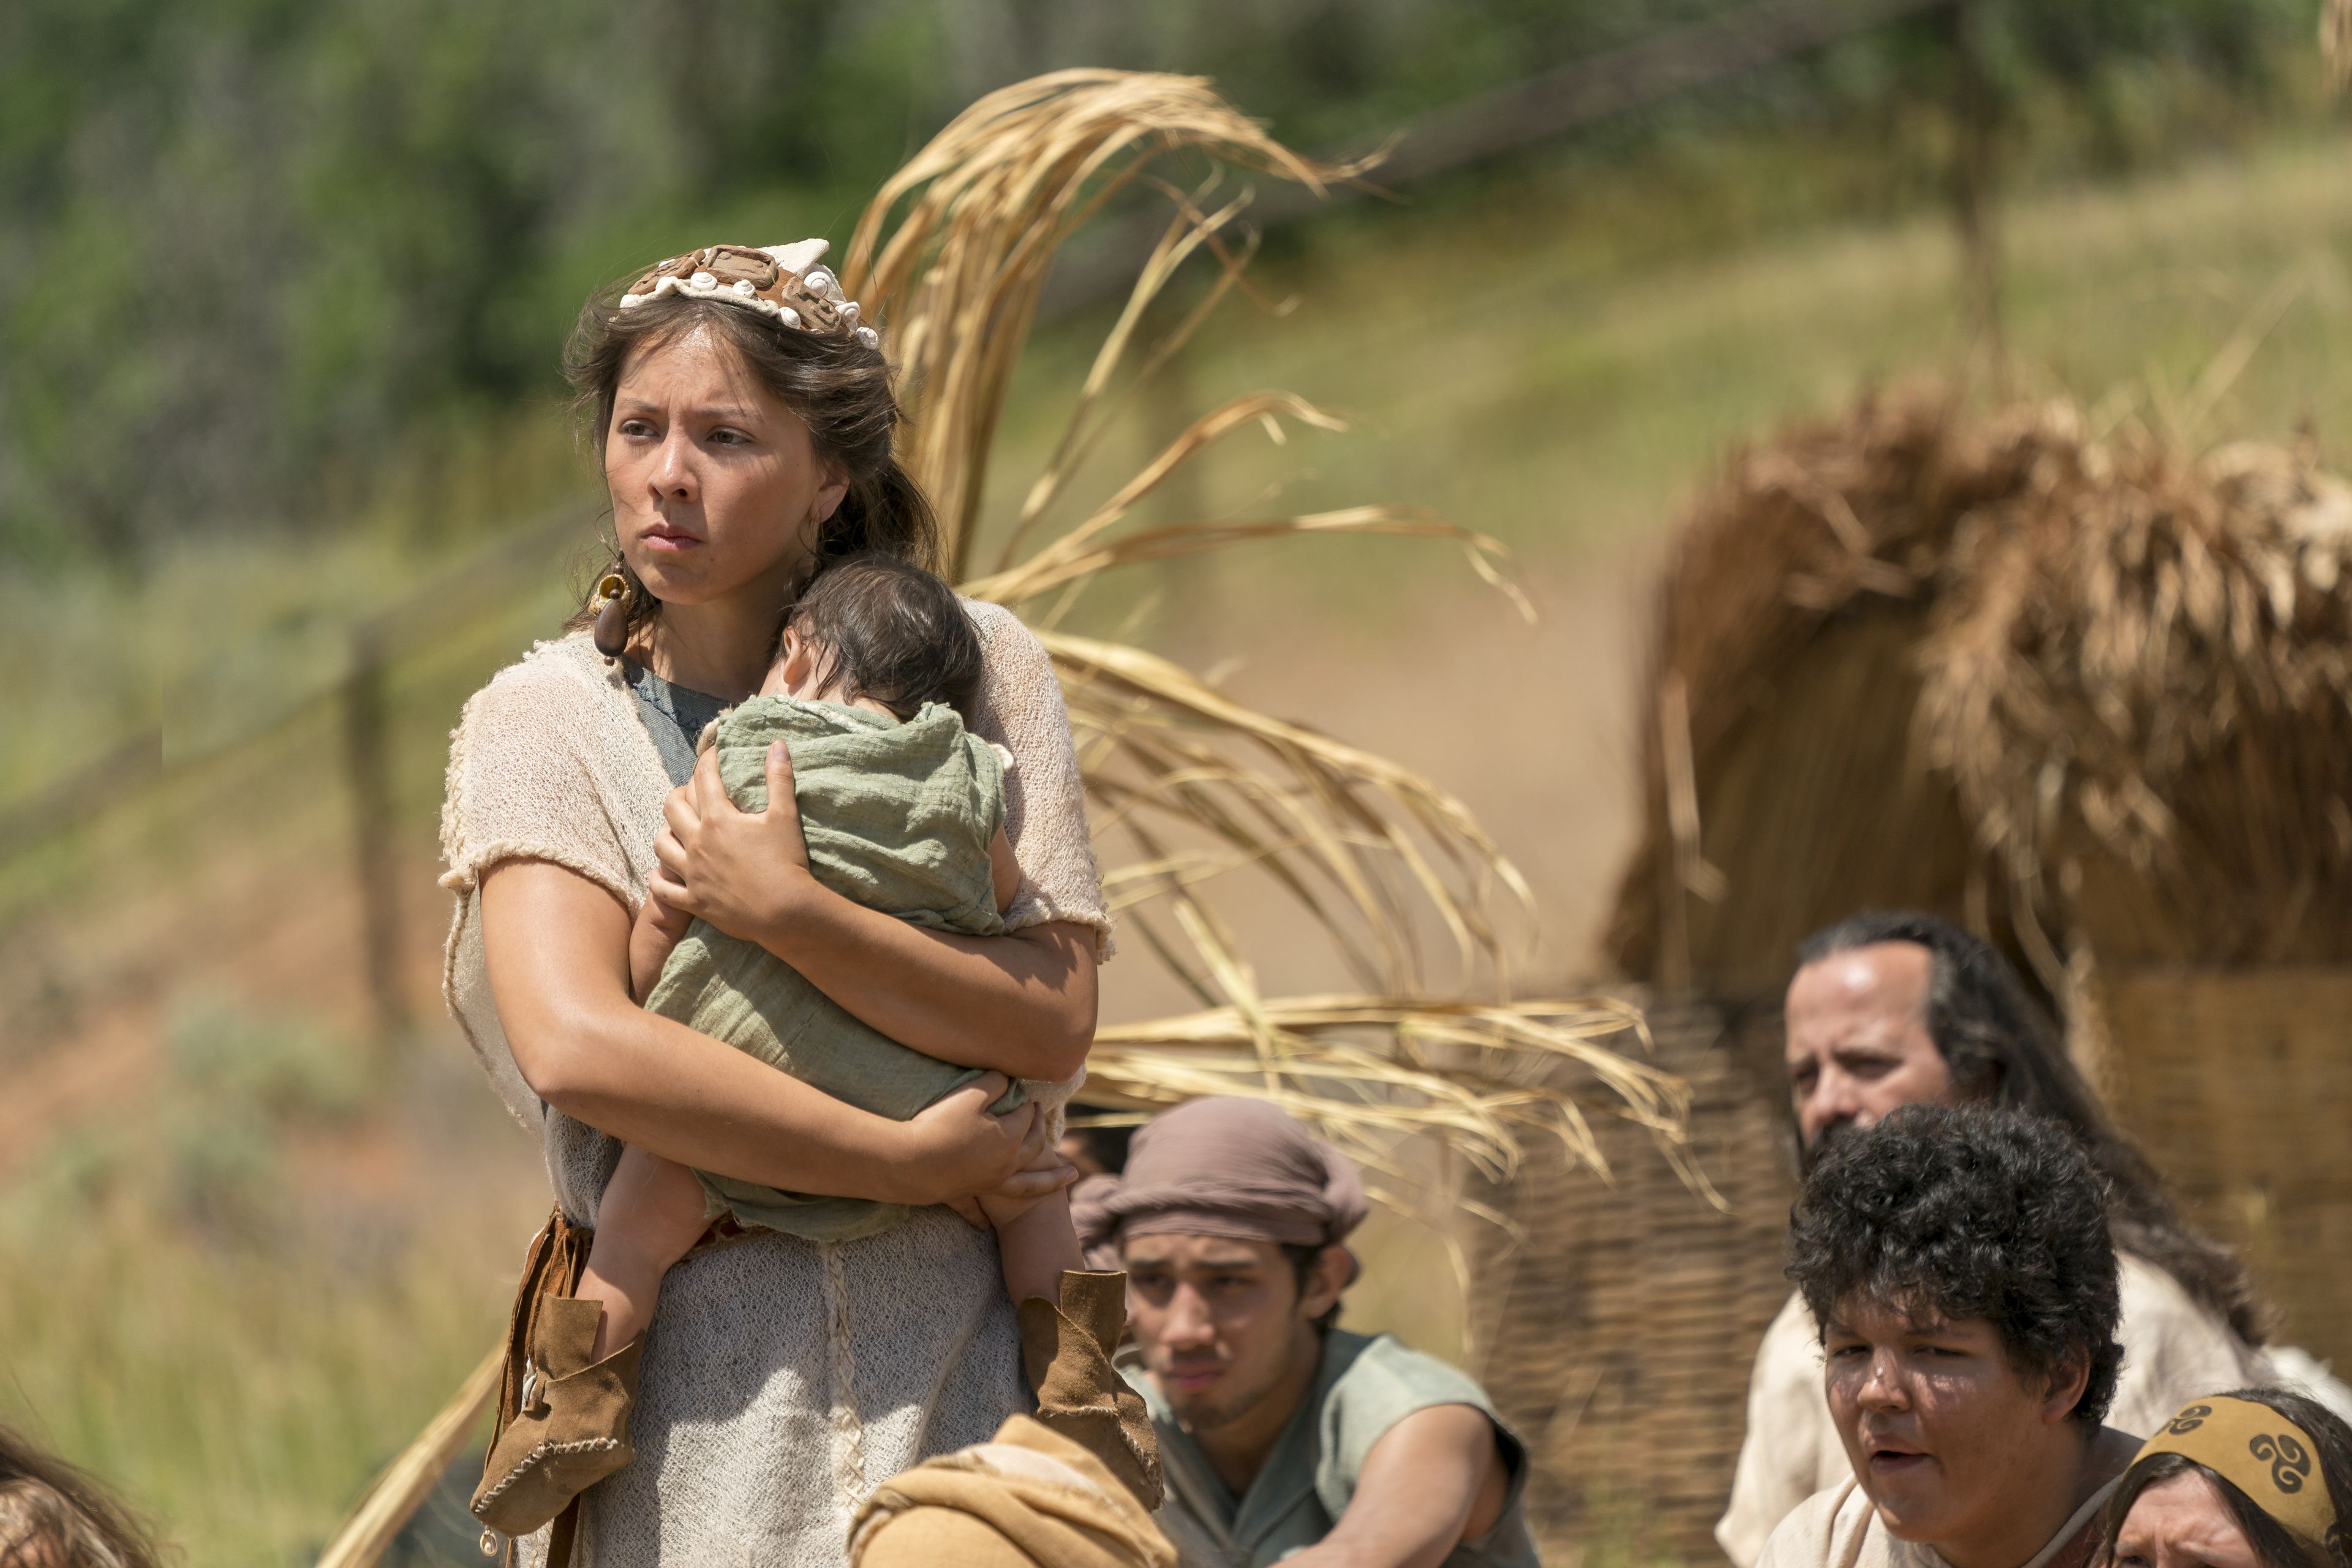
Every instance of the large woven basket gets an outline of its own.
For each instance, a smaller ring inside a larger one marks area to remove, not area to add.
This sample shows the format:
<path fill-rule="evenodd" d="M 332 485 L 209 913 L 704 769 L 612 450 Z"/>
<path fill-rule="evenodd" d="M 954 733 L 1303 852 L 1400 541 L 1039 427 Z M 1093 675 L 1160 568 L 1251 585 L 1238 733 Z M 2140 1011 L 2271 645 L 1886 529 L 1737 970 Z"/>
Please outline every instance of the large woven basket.
<path fill-rule="evenodd" d="M 1790 1179 L 1782 1132 L 1753 1068 L 1719 1011 L 1687 1005 L 1653 1010 L 1659 1063 L 1693 1083 L 1693 1151 L 1730 1206 L 1716 1209 L 1685 1185 L 1638 1130 L 1618 1123 L 1599 1128 L 1614 1184 L 1546 1161 L 1484 1196 L 1524 1229 L 1516 1249 L 1487 1234 L 1472 1321 L 1479 1372 L 1492 1397 L 1531 1449 L 1530 1516 L 1549 1559 L 1621 1545 L 1645 1561 L 1667 1554 L 1695 1563 L 1720 1560 L 1710 1533 L 1722 1510 L 1742 1432 L 1748 1371 L 1759 1339 L 1788 1293 L 1780 1270 Z"/>
<path fill-rule="evenodd" d="M 2284 966 L 2239 970 L 2147 968 L 2121 971 L 2102 987 L 2107 1033 L 2117 1042 L 2109 1076 L 2116 1110 L 2201 1228 L 2242 1248 L 2263 1294 L 2282 1314 L 2277 1338 L 2334 1363 L 2340 1376 L 2352 1362 L 2352 966 Z"/>

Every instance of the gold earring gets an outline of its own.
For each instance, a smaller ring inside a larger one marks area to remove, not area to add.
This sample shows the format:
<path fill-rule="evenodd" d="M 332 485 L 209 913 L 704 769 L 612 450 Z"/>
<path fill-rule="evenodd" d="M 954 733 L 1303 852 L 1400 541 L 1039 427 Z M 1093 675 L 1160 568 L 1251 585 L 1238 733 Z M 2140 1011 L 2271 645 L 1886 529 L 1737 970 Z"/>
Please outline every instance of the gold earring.
<path fill-rule="evenodd" d="M 608 660 L 617 660 L 625 652 L 628 645 L 629 614 L 633 596 L 627 581 L 618 572 L 607 572 L 595 585 L 594 596 L 602 602 L 594 620 L 593 637 L 596 650 Z"/>

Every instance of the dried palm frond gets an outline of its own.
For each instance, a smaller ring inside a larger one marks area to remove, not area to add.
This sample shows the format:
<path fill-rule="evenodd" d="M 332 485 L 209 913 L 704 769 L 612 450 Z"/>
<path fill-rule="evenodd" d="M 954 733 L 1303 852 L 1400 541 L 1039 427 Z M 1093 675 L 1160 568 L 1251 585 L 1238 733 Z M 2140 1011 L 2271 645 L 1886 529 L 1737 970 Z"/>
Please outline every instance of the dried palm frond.
<path fill-rule="evenodd" d="M 1608 1164 L 1593 1139 L 1587 1113 L 1614 1115 L 1649 1130 L 1677 1160 L 1690 1095 L 1683 1080 L 1626 1056 L 1627 1047 L 1648 1048 L 1643 1016 L 1632 1004 L 1604 1000 L 1496 1004 L 1445 999 L 1341 994 L 1294 997 L 1103 1029 L 1089 1058 L 1089 1103 L 1147 1114 L 1201 1094 L 1256 1093 L 1283 1104 L 1361 1159 L 1379 1166 L 1396 1135 L 1447 1123 L 1453 1147 L 1490 1182 L 1507 1181 L 1524 1160 L 1521 1133 L 1532 1129 L 1558 1141 L 1570 1158 L 1607 1175 Z M 1565 1069 L 1573 1069 L 1607 1092 L 1599 1098 L 1560 1085 Z M 1281 1039 L 1272 1068 L 1258 1041 L 1268 1031 Z"/>
<path fill-rule="evenodd" d="M 1105 572 L 1265 539 L 1367 534 L 1435 536 L 1461 543 L 1479 574 L 1499 584 L 1497 542 L 1417 511 L 1370 506 L 1292 517 L 1125 528 L 1141 501 L 1220 440 L 1241 429 L 1340 428 L 1339 417 L 1283 392 L 1244 395 L 1202 415 L 1139 472 L 1063 529 L 1040 528 L 1118 408 L 1111 389 L 1147 311 L 1186 258 L 1207 251 L 1221 264 L 1208 294 L 1156 348 L 1144 373 L 1173 353 L 1238 277 L 1243 258 L 1221 240 L 1244 200 L 1213 208 L 1148 172 L 1156 159 L 1184 152 L 1321 186 L 1359 171 L 1314 164 L 1287 151 L 1193 79 L 1085 70 L 1058 73 L 992 94 L 955 121 L 879 194 L 862 221 L 846 266 L 850 280 L 887 318 L 914 415 L 909 461 L 937 500 L 959 563 L 969 559 L 978 529 L 980 485 L 1003 393 L 1057 246 L 1111 194 L 1138 182 L 1170 197 L 1173 212 L 1099 351 L 1047 467 L 1030 486 L 998 570 L 962 584 L 968 594 L 1015 605 L 1083 586 Z M 1524 883 L 1455 802 L 1402 768 L 1234 705 L 1179 667 L 1130 647 L 1066 637 L 1052 642 L 1089 763 L 1089 784 L 1113 823 L 1152 813 L 1171 815 L 1261 865 L 1333 931 L 1359 974 L 1394 988 L 1416 978 L 1407 926 L 1410 887 L 1428 893 L 1461 958 L 1498 951 L 1486 891 L 1496 885 L 1525 900 Z M 1258 767 L 1237 752 L 1236 741 L 1273 767 Z M 1435 833 L 1425 847 L 1404 824 Z"/>
<path fill-rule="evenodd" d="M 989 94 L 960 115 L 887 183 L 862 216 L 845 263 L 844 283 L 889 322 L 894 353 L 914 416 L 905 461 L 938 508 L 959 576 L 966 564 L 996 424 L 1052 263 L 1066 237 L 1163 153 L 1192 148 L 1228 164 L 1280 174 L 1317 190 L 1360 169 L 1315 163 L 1288 151 L 1220 99 L 1202 78 L 1076 68 L 1042 76 Z M 915 198 L 892 227 L 892 216 L 909 195 Z"/>
<path fill-rule="evenodd" d="M 1209 1010 L 1192 1019 L 1103 1034 L 1090 1100 L 1140 1109 L 1213 1090 L 1264 1093 L 1293 1106 L 1381 1169 L 1388 1139 L 1425 1131 L 1498 1178 L 1517 1167 L 1522 1136 L 1542 1129 L 1569 1158 L 1600 1164 L 1580 1098 L 1502 1071 L 1498 1062 L 1580 1062 L 1615 1113 L 1633 1117 L 1681 1158 L 1685 1102 L 1675 1082 L 1599 1043 L 1642 1041 L 1620 1006 L 1425 1002 L 1417 928 L 1442 928 L 1464 977 L 1506 989 L 1510 937 L 1497 903 L 1532 910 L 1527 884 L 1460 801 L 1428 780 L 1378 755 L 1250 709 L 1172 661 L 1129 645 L 1057 629 L 1076 596 L 1107 573 L 1262 541 L 1385 535 L 1441 540 L 1462 549 L 1475 573 L 1509 595 L 1497 542 L 1417 510 L 1372 504 L 1297 515 L 1143 524 L 1139 510 L 1174 477 L 1236 433 L 1339 430 L 1341 417 L 1283 391 L 1251 392 L 1202 413 L 1133 476 L 1090 502 L 1077 500 L 1078 476 L 1133 391 L 1181 349 L 1212 308 L 1238 290 L 1253 244 L 1230 238 L 1250 194 L 1215 199 L 1222 169 L 1292 180 L 1318 192 L 1369 165 L 1319 165 L 1286 149 L 1195 78 L 1074 69 L 992 93 L 960 116 L 883 188 L 863 216 L 843 268 L 846 283 L 884 322 L 910 416 L 905 458 L 937 504 L 963 592 L 1019 608 L 1045 603 L 1032 620 L 1062 678 L 1100 843 L 1133 851 L 1106 875 L 1124 922 Z M 1006 391 L 1062 243 L 1109 203 L 1164 199 L 1169 213 L 1074 398 L 1059 439 L 1013 517 L 982 518 L 984 481 Z M 1324 930 L 1367 996 L 1270 1002 L 1211 896 L 1223 879 L 1245 871 L 1271 883 Z M 1208 266 L 1207 283 L 1181 311 L 1160 301 L 1188 262 Z M 991 570 L 971 569 L 983 531 L 1003 542 Z"/>
<path fill-rule="evenodd" d="M 1466 957 L 1475 944 L 1494 945 L 1482 887 L 1460 898 L 1459 883 L 1498 877 L 1523 900 L 1531 897 L 1519 875 L 1458 800 L 1411 771 L 1369 752 L 1234 703 L 1170 660 L 1129 646 L 1046 631 L 1040 637 L 1063 673 L 1075 730 L 1088 762 L 1088 785 L 1108 813 L 1097 826 L 1134 824 L 1154 813 L 1181 819 L 1265 864 L 1346 939 L 1328 904 L 1312 896 L 1305 879 L 1315 872 L 1338 889 L 1387 952 L 1376 975 L 1392 981 L 1412 972 L 1402 895 L 1381 874 L 1381 853 L 1402 865 L 1448 926 Z M 1278 781 L 1234 759 L 1244 742 L 1277 760 L 1286 778 Z M 1433 864 L 1419 841 L 1424 836 L 1448 863 Z M 1397 815 L 1379 809 L 1363 796 L 1374 793 Z"/>

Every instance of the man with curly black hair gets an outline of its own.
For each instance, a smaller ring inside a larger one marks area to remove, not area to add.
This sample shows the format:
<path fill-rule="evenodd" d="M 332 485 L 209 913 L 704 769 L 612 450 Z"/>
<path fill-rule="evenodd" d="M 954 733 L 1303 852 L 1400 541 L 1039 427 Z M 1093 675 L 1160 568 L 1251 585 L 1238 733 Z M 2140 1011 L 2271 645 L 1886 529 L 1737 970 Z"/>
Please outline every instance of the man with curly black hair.
<path fill-rule="evenodd" d="M 2103 1423 L 2120 1368 L 2118 1276 L 2103 1184 L 2076 1141 L 2051 1121 L 1993 1109 L 1912 1106 L 1838 1142 L 1813 1165 L 1792 1216 L 1790 1277 L 1822 1328 L 1825 1395 L 1853 1475 L 1806 1501 L 1771 1533 L 1761 1568 L 2083 1568 L 2100 1541 L 2100 1511 L 2138 1445 Z"/>
<path fill-rule="evenodd" d="M 1986 1104 L 2032 1113 L 2065 1128 L 2105 1183 L 2120 1268 L 2126 1365 L 2113 1406 L 2116 1425 L 2135 1432 L 2151 1431 L 2193 1394 L 2270 1380 L 2279 1373 L 2262 1349 L 2263 1317 L 2237 1257 L 2184 1223 L 2151 1166 L 2106 1115 L 2009 961 L 1983 939 L 1931 915 L 1900 912 L 1861 914 L 1808 937 L 1785 998 L 1787 1069 L 1801 1166 L 1905 1104 Z M 1849 1473 L 1821 1395 L 1818 1323 L 1794 1294 L 1759 1345 L 1749 1390 L 1747 1427 L 1727 1509 L 1715 1534 L 1736 1568 L 1751 1568 L 1772 1528 L 1804 1499 Z"/>

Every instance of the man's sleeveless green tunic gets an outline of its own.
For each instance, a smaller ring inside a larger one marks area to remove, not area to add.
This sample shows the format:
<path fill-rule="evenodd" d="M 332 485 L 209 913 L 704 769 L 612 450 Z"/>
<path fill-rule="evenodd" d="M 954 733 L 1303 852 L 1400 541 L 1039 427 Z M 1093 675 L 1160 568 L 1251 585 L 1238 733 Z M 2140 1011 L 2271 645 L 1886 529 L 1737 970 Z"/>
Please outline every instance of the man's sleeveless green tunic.
<path fill-rule="evenodd" d="M 1383 1335 L 1371 1338 L 1334 1329 L 1324 1337 L 1319 1374 L 1244 1498 L 1234 1498 L 1138 1365 L 1122 1368 L 1150 1406 L 1160 1448 L 1167 1498 L 1157 1518 L 1188 1568 L 1261 1568 L 1325 1539 L 1352 1500 L 1365 1459 L 1377 1441 L 1405 1416 L 1432 1406 L 1456 1404 L 1475 1407 L 1492 1418 L 1510 1481 L 1503 1510 L 1486 1533 L 1457 1546 L 1444 1561 L 1444 1568 L 1540 1568 L 1523 1510 L 1528 1462 L 1523 1445 L 1496 1417 L 1483 1388 L 1458 1369 Z"/>

